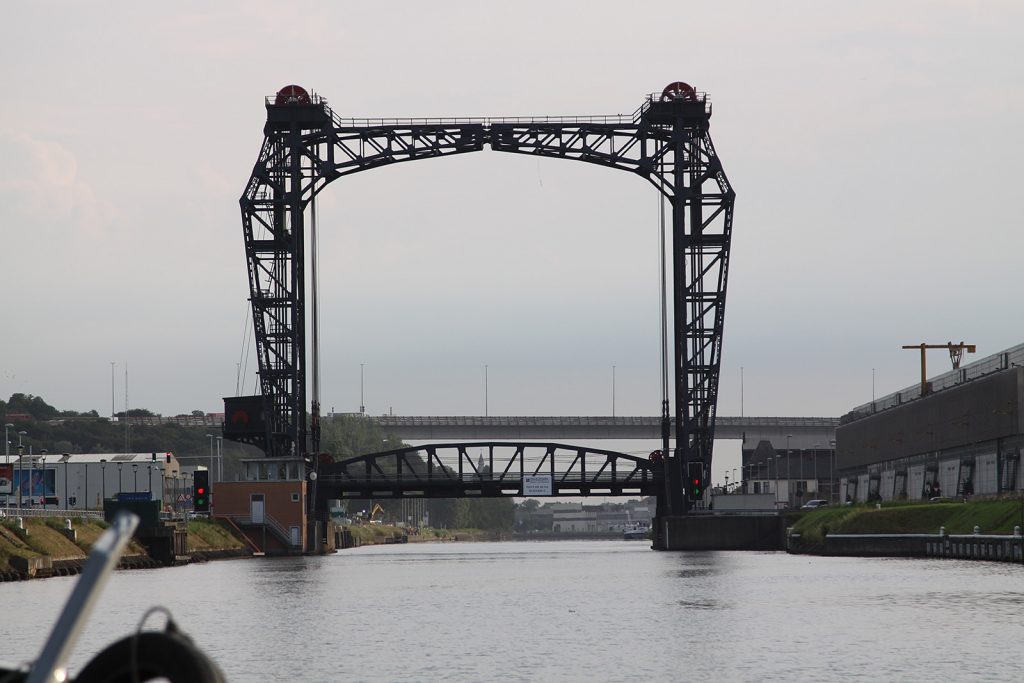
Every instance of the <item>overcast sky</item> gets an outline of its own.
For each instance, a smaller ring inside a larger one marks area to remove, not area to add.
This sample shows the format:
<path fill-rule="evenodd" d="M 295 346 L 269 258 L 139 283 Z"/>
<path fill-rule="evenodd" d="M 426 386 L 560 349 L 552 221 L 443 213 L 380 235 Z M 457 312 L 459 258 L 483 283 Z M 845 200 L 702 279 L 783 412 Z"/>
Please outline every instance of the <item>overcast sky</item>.
<path fill-rule="evenodd" d="M 918 356 L 900 345 L 964 340 L 978 345 L 979 358 L 1024 341 L 1018 296 L 1021 278 L 1018 206 L 1024 112 L 1024 5 L 1018 2 L 595 2 L 289 3 L 248 1 L 235 3 L 7 3 L 0 32 L 4 95 L 0 100 L 0 210 L 3 298 L 0 394 L 33 393 L 61 408 L 111 410 L 110 363 L 116 361 L 118 410 L 124 403 L 124 362 L 130 369 L 130 404 L 163 413 L 222 410 L 221 397 L 235 395 L 248 295 L 238 201 L 262 142 L 263 97 L 290 82 L 318 91 L 341 116 L 539 115 L 629 113 L 670 81 L 687 80 L 714 100 L 711 134 L 737 196 L 723 357 L 720 414 L 740 414 L 740 367 L 744 367 L 746 415 L 837 415 L 871 398 L 873 367 L 880 396 L 917 380 Z M 487 364 L 489 414 L 609 415 L 615 365 L 617 414 L 658 413 L 657 201 L 653 188 L 638 177 L 592 165 L 487 152 L 389 167 L 334 182 L 321 201 L 323 402 L 341 412 L 358 410 L 360 362 L 365 364 L 365 404 L 372 414 L 481 414 L 484 410 L 484 368 Z M 949 360 L 935 351 L 930 367 L 944 372 Z M 243 394 L 252 391 L 255 367 L 250 357 Z"/>

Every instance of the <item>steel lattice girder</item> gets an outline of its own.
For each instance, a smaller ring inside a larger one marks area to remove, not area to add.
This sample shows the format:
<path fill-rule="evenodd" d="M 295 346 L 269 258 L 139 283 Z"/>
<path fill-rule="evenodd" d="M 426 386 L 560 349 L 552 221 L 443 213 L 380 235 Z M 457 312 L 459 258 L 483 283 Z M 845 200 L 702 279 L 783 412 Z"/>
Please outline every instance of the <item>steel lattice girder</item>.
<path fill-rule="evenodd" d="M 662 465 L 649 460 L 613 451 L 550 443 L 496 441 L 436 444 L 397 449 L 350 458 L 320 467 L 318 483 L 322 496 L 332 498 L 462 497 L 468 495 L 487 497 L 522 496 L 523 475 L 549 475 L 552 487 L 552 495 L 650 495 L 659 493 L 664 489 Z M 471 451 L 479 453 L 475 460 Z"/>
<path fill-rule="evenodd" d="M 698 460 L 710 468 L 717 397 L 734 196 L 707 130 L 710 110 L 703 102 L 648 102 L 632 117 L 587 117 L 569 120 L 341 120 L 325 104 L 269 106 L 263 147 L 241 201 L 262 394 L 269 412 L 264 450 L 273 455 L 305 453 L 307 430 L 305 410 L 303 276 L 303 209 L 316 193 L 338 177 L 394 163 L 478 151 L 489 145 L 493 150 L 581 161 L 632 172 L 650 181 L 672 205 L 672 232 L 676 459 L 676 472 L 680 474 L 686 461 Z"/>

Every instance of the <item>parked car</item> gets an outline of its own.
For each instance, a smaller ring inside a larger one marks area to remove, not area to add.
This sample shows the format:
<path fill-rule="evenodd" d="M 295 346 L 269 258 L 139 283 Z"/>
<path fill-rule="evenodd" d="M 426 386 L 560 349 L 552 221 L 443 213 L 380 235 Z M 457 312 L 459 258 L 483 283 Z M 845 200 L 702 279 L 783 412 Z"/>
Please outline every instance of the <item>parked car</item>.
<path fill-rule="evenodd" d="M 801 510 L 811 510 L 820 508 L 828 506 L 828 501 L 821 499 L 813 499 L 801 506 Z"/>

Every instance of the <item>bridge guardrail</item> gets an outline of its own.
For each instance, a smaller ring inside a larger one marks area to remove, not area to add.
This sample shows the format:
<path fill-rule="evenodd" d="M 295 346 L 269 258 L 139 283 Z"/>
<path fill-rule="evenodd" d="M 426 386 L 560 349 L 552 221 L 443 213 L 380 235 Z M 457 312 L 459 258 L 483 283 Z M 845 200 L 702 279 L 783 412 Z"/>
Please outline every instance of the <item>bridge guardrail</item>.
<path fill-rule="evenodd" d="M 25 518 L 76 518 L 103 519 L 103 511 L 93 510 L 42 508 L 23 508 L 19 509 L 14 507 L 8 508 L 4 507 L 0 507 L 0 518 L 5 519 L 20 517 Z"/>

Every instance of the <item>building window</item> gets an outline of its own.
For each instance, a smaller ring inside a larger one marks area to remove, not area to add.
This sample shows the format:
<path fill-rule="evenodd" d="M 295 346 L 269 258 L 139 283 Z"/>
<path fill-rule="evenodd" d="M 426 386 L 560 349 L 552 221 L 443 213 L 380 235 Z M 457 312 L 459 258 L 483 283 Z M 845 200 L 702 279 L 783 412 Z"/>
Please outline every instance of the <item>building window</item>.
<path fill-rule="evenodd" d="M 295 503 L 299 502 L 300 498 L 299 493 L 295 492 L 294 491 L 291 495 L 291 500 L 294 504 Z"/>

